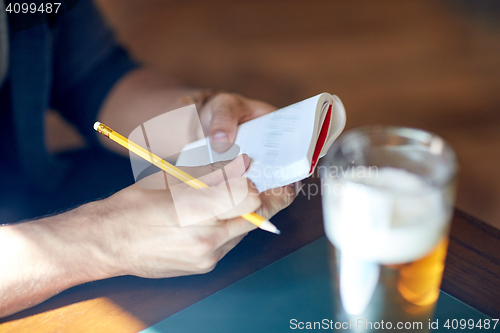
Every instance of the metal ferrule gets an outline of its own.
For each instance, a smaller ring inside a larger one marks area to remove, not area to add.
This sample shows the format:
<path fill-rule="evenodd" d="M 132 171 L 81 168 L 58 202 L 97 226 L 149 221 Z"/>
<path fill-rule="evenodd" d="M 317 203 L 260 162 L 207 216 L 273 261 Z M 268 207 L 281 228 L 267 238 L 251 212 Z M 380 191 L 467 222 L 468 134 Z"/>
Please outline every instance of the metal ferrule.
<path fill-rule="evenodd" d="M 107 126 L 101 123 L 98 127 L 97 130 L 99 133 L 109 138 L 110 133 L 114 131 Z"/>

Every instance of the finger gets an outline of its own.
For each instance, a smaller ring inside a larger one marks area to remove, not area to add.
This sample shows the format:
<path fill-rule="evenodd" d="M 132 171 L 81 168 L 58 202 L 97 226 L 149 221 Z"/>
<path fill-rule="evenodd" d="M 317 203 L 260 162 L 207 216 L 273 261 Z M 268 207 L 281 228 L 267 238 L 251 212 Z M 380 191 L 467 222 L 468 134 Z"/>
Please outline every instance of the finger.
<path fill-rule="evenodd" d="M 237 156 L 233 162 L 228 164 L 224 167 L 224 170 L 228 179 L 237 178 L 244 176 L 249 167 L 251 163 L 251 161 L 250 157 L 246 154 L 242 154 L 242 155 Z"/>
<path fill-rule="evenodd" d="M 238 236 L 231 239 L 225 243 L 223 244 L 217 249 L 215 254 L 217 261 L 219 261 L 231 250 L 245 237 L 247 233 L 243 233 L 245 234 L 238 235 Z"/>
<path fill-rule="evenodd" d="M 221 93 L 211 100 L 207 106 L 209 110 L 209 133 L 212 149 L 221 153 L 226 151 L 231 147 L 235 140 L 236 136 L 237 127 L 248 112 L 247 100 L 240 96 L 233 94 Z"/>
<path fill-rule="evenodd" d="M 261 201 L 257 189 L 253 185 L 249 179 L 241 177 L 243 178 L 228 179 L 227 184 L 221 184 L 220 186 L 226 185 L 229 193 L 232 206 L 231 208 L 223 212 L 216 217 L 220 220 L 225 220 L 241 216 L 242 215 L 255 212 L 261 205 Z"/>
<path fill-rule="evenodd" d="M 260 205 L 260 199 L 256 192 L 248 192 L 248 180 L 245 178 L 237 178 L 231 179 L 217 186 L 206 188 L 196 189 L 186 188 L 181 184 L 170 187 L 170 191 L 174 204 L 180 226 L 185 226 L 201 222 L 204 224 L 216 223 L 218 220 L 230 218 L 255 211 Z M 238 201 L 232 200 L 233 197 Z"/>
<path fill-rule="evenodd" d="M 227 239 L 232 239 L 243 236 L 256 229 L 258 227 L 241 217 L 236 218 L 224 221 L 224 225 L 227 231 Z"/>
<path fill-rule="evenodd" d="M 257 211 L 257 213 L 268 219 L 275 215 L 277 213 L 291 204 L 296 197 L 299 192 L 302 185 L 300 181 L 295 183 L 282 187 L 271 189 L 260 193 L 260 198 L 262 203 L 260 207 Z"/>
<path fill-rule="evenodd" d="M 229 104 L 218 105 L 214 106 L 210 122 L 209 133 L 211 146 L 214 151 L 221 153 L 226 151 L 231 147 L 233 142 L 235 141 L 237 128 L 239 121 L 237 114 L 234 109 L 236 105 L 227 103 Z"/>
<path fill-rule="evenodd" d="M 197 268 L 194 273 L 198 274 L 203 273 L 207 273 L 213 270 L 221 259 L 232 249 L 240 242 L 244 235 L 239 236 L 229 240 L 225 239 L 220 239 L 223 241 L 216 248 L 203 258 L 202 258 L 198 262 Z M 213 246 L 210 244 L 215 240 L 213 239 L 210 241 L 208 241 L 209 246 Z M 194 272 L 189 272 L 192 274 Z"/>

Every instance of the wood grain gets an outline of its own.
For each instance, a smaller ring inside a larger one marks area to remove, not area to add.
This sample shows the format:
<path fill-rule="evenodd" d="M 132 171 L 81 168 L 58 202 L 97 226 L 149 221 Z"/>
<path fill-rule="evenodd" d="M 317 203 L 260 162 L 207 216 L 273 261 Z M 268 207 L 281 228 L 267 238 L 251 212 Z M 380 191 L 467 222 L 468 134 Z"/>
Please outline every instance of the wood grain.
<path fill-rule="evenodd" d="M 452 295 L 475 308 L 494 318 L 500 318 L 500 231 L 480 220 L 456 208 L 452 224 L 449 246 L 442 286 L 442 290 Z"/>

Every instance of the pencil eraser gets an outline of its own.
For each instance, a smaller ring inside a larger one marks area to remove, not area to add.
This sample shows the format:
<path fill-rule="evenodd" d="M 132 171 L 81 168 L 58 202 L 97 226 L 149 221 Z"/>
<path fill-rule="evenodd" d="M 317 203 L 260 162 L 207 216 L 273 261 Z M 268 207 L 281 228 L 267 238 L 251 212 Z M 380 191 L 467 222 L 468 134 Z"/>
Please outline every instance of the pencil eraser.
<path fill-rule="evenodd" d="M 94 130 L 97 131 L 99 126 L 101 123 L 99 122 L 95 122 L 93 126 Z"/>

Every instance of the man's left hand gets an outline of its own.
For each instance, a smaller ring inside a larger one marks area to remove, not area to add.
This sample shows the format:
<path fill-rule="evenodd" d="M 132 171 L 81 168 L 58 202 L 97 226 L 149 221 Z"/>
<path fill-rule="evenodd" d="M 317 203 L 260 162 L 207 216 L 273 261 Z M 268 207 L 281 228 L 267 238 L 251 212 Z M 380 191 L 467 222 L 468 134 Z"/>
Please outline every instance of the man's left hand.
<path fill-rule="evenodd" d="M 220 93 L 210 98 L 200 111 L 200 118 L 204 133 L 208 133 L 211 143 L 213 149 L 219 152 L 227 151 L 232 145 L 236 139 L 237 127 L 240 124 L 276 110 L 276 108 L 264 102 L 246 98 L 238 94 Z"/>

